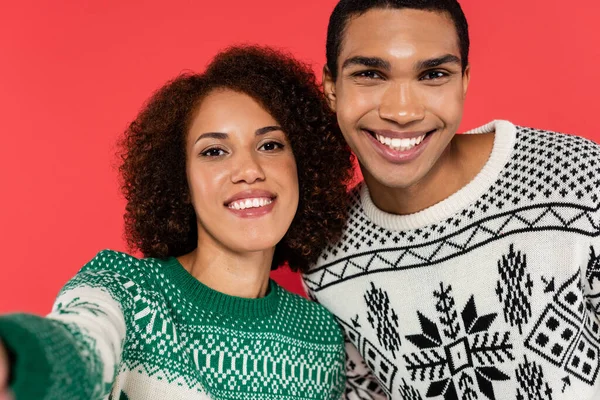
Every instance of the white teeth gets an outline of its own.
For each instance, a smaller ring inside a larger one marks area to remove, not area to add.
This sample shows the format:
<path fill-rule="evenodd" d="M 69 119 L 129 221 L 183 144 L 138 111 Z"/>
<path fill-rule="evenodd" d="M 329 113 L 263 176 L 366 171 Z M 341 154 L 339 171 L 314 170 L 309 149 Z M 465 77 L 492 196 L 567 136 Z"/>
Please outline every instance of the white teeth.
<path fill-rule="evenodd" d="M 273 202 L 273 200 L 269 198 L 250 198 L 246 199 L 242 199 L 237 201 L 231 202 L 227 207 L 238 210 L 243 210 L 249 208 L 256 208 L 265 206 Z"/>
<path fill-rule="evenodd" d="M 391 148 L 397 151 L 405 151 L 409 150 L 418 145 L 425 139 L 425 135 L 417 137 L 409 138 L 393 138 L 387 137 L 377 134 L 376 133 L 376 137 L 379 142 L 390 147 Z"/>

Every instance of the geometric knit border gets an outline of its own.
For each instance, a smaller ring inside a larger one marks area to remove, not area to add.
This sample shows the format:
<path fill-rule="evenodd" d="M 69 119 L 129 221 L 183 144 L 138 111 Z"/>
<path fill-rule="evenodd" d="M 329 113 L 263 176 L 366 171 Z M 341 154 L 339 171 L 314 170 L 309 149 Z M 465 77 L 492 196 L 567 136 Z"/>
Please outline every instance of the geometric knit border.
<path fill-rule="evenodd" d="M 304 280 L 310 290 L 316 292 L 348 280 L 373 273 L 421 267 L 439 263 L 459 256 L 500 238 L 505 238 L 511 235 L 525 232 L 544 231 L 563 231 L 592 237 L 600 235 L 600 221 L 598 221 L 598 208 L 594 209 L 575 204 L 555 203 L 548 203 L 516 209 L 487 217 L 449 235 L 436 240 L 404 247 L 374 248 L 370 251 L 357 253 L 320 266 L 304 274 Z"/>

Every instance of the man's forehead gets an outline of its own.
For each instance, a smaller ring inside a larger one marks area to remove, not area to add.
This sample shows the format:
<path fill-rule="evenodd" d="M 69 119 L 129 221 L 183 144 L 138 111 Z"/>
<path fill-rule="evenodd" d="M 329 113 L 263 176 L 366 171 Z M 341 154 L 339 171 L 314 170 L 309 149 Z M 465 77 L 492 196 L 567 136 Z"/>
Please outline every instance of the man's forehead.
<path fill-rule="evenodd" d="M 351 18 L 345 28 L 339 55 L 341 61 L 354 56 L 380 57 L 394 59 L 409 58 L 422 53 L 431 53 L 432 58 L 441 54 L 460 54 L 458 35 L 451 19 L 446 13 L 409 9 L 372 9 L 363 14 Z"/>

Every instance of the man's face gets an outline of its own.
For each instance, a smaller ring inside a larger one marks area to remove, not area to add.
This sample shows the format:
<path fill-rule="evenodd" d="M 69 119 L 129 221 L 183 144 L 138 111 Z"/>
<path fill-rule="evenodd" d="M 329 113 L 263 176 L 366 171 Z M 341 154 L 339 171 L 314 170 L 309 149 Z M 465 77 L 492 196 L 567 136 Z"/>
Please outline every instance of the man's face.
<path fill-rule="evenodd" d="M 348 22 L 338 58 L 338 74 L 335 82 L 326 69 L 324 75 L 325 91 L 347 142 L 358 157 L 364 177 L 369 187 L 378 186 L 401 189 L 409 188 L 422 182 L 434 168 L 444 168 L 446 148 L 460 125 L 469 78 L 469 68 L 462 72 L 458 39 L 452 20 L 446 14 L 412 9 L 373 9 Z"/>

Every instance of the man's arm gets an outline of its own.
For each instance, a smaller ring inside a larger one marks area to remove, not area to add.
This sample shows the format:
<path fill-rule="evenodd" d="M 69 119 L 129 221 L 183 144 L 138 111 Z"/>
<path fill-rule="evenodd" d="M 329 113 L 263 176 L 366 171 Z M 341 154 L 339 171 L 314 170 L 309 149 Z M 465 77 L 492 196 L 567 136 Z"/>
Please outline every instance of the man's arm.
<path fill-rule="evenodd" d="M 387 397 L 360 354 L 354 345 L 346 340 L 346 373 L 347 377 L 345 395 L 346 400 L 382 400 L 387 399 Z"/>

